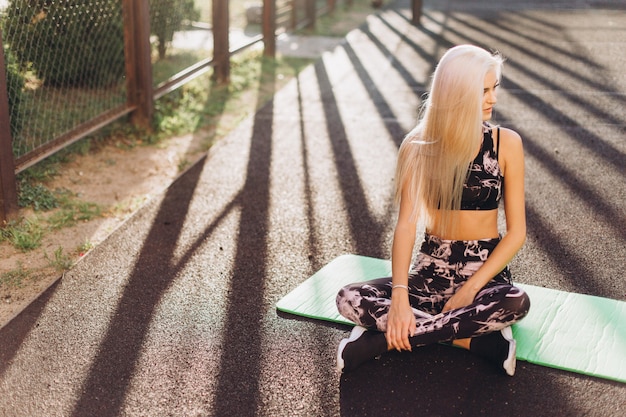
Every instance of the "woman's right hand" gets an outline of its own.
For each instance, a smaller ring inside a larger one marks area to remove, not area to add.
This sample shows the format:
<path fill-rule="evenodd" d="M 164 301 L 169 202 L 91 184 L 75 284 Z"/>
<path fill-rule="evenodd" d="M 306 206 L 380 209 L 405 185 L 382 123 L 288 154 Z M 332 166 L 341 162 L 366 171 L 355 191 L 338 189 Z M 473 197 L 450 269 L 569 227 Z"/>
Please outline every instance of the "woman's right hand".
<path fill-rule="evenodd" d="M 408 274 L 412 258 L 416 232 L 416 222 L 412 215 L 414 213 L 413 200 L 410 194 L 410 189 L 407 185 L 409 181 L 405 181 L 403 185 L 397 222 L 395 229 L 392 250 L 392 283 L 395 282 L 398 287 L 392 289 L 390 306 L 387 318 L 387 328 L 385 333 L 389 350 L 394 349 L 399 351 L 412 349 L 408 338 L 416 332 L 416 320 L 409 302 L 409 296 L 407 288 L 402 288 L 409 280 Z"/>
<path fill-rule="evenodd" d="M 408 294 L 404 288 L 398 288 L 392 291 L 391 304 L 388 316 L 386 336 L 389 350 L 394 349 L 399 351 L 406 350 L 411 351 L 411 346 L 408 338 L 416 332 L 416 320 L 408 299 Z"/>

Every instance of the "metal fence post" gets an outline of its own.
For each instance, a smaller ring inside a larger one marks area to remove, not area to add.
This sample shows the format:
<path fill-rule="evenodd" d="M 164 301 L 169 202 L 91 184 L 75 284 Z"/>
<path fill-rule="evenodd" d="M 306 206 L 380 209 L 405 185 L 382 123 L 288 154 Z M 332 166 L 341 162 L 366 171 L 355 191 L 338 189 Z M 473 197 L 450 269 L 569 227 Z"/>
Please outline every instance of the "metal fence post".
<path fill-rule="evenodd" d="M 149 128 L 153 114 L 154 106 L 150 35 L 150 17 L 148 0 L 123 0 L 125 51 L 127 86 L 127 98 L 129 106 L 136 107 L 131 116 L 134 124 L 144 127 Z"/>
<path fill-rule="evenodd" d="M 9 108 L 6 73 L 6 62 L 4 56 L 4 50 L 1 29 L 0 32 L 0 226 L 5 224 L 9 220 L 17 217 L 18 212 L 17 193 L 14 159 L 10 126 Z"/>
<path fill-rule="evenodd" d="M 263 0 L 263 30 L 264 56 L 275 57 L 276 53 L 276 7 L 275 0 Z"/>
<path fill-rule="evenodd" d="M 214 46 L 213 51 L 214 72 L 212 78 L 219 83 L 228 83 L 230 76 L 230 62 L 229 39 L 229 0 L 212 0 L 212 15 L 213 37 Z"/>

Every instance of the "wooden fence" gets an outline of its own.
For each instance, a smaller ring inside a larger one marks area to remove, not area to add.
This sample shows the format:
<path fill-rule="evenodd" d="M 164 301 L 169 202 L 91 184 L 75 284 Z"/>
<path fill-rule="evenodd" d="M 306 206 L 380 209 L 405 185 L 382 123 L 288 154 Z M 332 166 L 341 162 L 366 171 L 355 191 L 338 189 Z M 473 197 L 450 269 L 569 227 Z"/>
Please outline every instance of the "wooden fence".
<path fill-rule="evenodd" d="M 335 10 L 337 0 L 326 0 L 321 8 L 318 0 L 262 0 L 262 33 L 236 49 L 231 48 L 229 42 L 229 25 L 230 17 L 228 0 L 212 0 L 213 56 L 197 63 L 178 73 L 176 77 L 153 87 L 150 34 L 150 13 L 148 0 L 122 0 L 122 10 L 124 31 L 125 79 L 126 100 L 124 104 L 110 108 L 95 117 L 72 128 L 50 141 L 16 158 L 13 151 L 9 114 L 9 101 L 7 92 L 6 65 L 1 30 L 0 38 L 0 226 L 17 217 L 18 213 L 16 174 L 103 127 L 129 114 L 132 124 L 147 127 L 153 115 L 154 101 L 213 67 L 213 80 L 219 83 L 227 83 L 229 79 L 231 56 L 257 42 L 263 42 L 265 55 L 274 56 L 276 52 L 277 2 L 281 5 L 280 16 L 289 16 L 288 30 L 315 26 L 317 16 Z M 412 0 L 413 21 L 418 24 L 421 14 L 422 0 Z M 348 7 L 353 0 L 345 0 Z"/>

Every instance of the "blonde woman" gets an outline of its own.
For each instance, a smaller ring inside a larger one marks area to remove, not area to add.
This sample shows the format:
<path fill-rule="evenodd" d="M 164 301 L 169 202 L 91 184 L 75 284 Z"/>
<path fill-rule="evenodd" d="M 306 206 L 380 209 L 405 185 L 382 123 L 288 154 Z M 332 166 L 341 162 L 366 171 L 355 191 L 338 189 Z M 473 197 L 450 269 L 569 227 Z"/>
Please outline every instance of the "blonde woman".
<path fill-rule="evenodd" d="M 502 58 L 473 45 L 461 45 L 449 49 L 441 59 L 434 73 L 429 94 L 423 105 L 418 125 L 405 137 L 399 151 L 396 173 L 396 199 L 399 209 L 392 250 L 392 277 L 348 285 L 337 294 L 337 306 L 340 313 L 357 324 L 348 338 L 341 341 L 337 357 L 338 370 L 349 371 L 389 350 L 410 351 L 416 347 L 439 342 L 450 342 L 486 358 L 511 377 L 515 371 L 515 344 L 510 325 L 525 317 L 531 304 L 525 291 L 512 285 L 508 264 L 524 243 L 526 232 L 524 192 L 524 158 L 521 138 L 516 132 L 489 124 L 496 101 L 496 91 L 500 83 Z M 415 262 L 411 265 L 418 224 L 425 226 L 425 238 Z M 501 237 L 498 226 L 498 205 L 503 198 L 507 232 Z"/>

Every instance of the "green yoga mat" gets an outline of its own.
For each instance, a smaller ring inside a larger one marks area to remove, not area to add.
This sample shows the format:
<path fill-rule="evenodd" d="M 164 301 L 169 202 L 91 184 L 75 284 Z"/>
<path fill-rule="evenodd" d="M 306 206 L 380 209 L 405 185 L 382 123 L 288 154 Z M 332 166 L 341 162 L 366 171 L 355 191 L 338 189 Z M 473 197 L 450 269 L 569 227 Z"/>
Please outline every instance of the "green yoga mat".
<path fill-rule="evenodd" d="M 566 292 L 524 284 L 515 284 L 530 294 L 531 308 L 529 314 L 512 328 L 517 342 L 517 359 L 532 363 L 618 381 L 626 383 L 626 302 L 599 297 Z M 339 289 L 347 284 L 391 275 L 391 261 L 354 255 L 344 255 L 335 259 L 280 300 L 276 305 L 279 311 L 306 317 L 351 325 L 353 324 L 339 315 L 335 306 L 335 297 Z"/>

